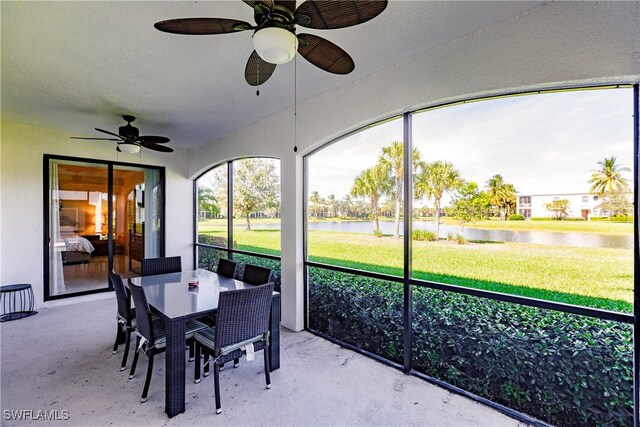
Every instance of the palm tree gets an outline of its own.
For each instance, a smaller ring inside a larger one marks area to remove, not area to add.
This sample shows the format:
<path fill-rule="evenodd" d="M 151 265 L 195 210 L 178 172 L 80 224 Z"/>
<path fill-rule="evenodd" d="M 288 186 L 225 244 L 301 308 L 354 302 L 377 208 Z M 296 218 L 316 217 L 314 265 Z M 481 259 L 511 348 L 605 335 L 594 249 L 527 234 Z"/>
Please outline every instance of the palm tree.
<path fill-rule="evenodd" d="M 606 201 L 617 193 L 629 191 L 629 184 L 627 179 L 622 176 L 622 172 L 630 172 L 629 168 L 616 164 L 617 157 L 613 156 L 598 162 L 600 169 L 595 171 L 588 182 L 592 185 L 590 191 L 594 194 L 598 195 L 602 202 L 602 215 L 606 210 Z"/>
<path fill-rule="evenodd" d="M 399 141 L 394 141 L 388 146 L 382 148 L 382 154 L 379 159 L 379 164 L 384 168 L 387 173 L 392 175 L 395 180 L 395 188 L 394 192 L 395 206 L 395 216 L 394 237 L 399 239 L 400 221 L 400 217 L 402 205 L 402 197 L 404 177 L 404 150 L 403 143 Z M 414 171 L 420 163 L 420 153 L 415 147 L 412 152 L 412 159 Z"/>
<path fill-rule="evenodd" d="M 390 187 L 386 171 L 379 164 L 363 171 L 356 177 L 351 193 L 355 197 L 364 197 L 370 199 L 371 215 L 373 226 L 373 231 L 376 236 L 380 236 L 379 217 L 379 201 L 382 195 L 389 192 Z"/>
<path fill-rule="evenodd" d="M 515 209 L 516 192 L 515 185 L 505 182 L 503 177 L 499 174 L 496 174 L 486 182 L 486 186 L 490 199 L 491 205 L 494 211 L 498 210 L 501 220 L 505 220 L 508 212 Z"/>
<path fill-rule="evenodd" d="M 516 208 L 517 206 L 516 202 L 517 196 L 517 191 L 515 186 L 510 183 L 505 184 L 504 193 L 505 199 L 504 197 L 505 218 L 512 214 L 516 212 Z"/>
<path fill-rule="evenodd" d="M 349 194 L 346 194 L 342 200 L 338 202 L 338 206 L 339 214 L 340 217 L 350 217 L 355 216 L 354 214 L 353 203 Z"/>
<path fill-rule="evenodd" d="M 439 237 L 439 222 L 441 206 L 440 206 L 442 198 L 445 192 L 456 189 L 463 182 L 459 172 L 449 161 L 437 161 L 427 164 L 422 164 L 421 172 L 418 174 L 415 183 L 416 198 L 426 197 L 434 200 L 434 206 L 435 210 L 434 219 L 436 237 Z"/>
<path fill-rule="evenodd" d="M 220 209 L 218 205 L 218 200 L 215 195 L 213 190 L 209 187 L 199 186 L 197 191 L 198 209 L 199 212 L 207 212 L 210 217 L 212 218 L 220 213 Z"/>
<path fill-rule="evenodd" d="M 332 194 L 328 196 L 327 201 L 327 217 L 336 217 L 338 209 L 337 208 L 337 202 L 336 198 L 334 194 Z"/>
<path fill-rule="evenodd" d="M 320 195 L 318 191 L 313 191 L 309 198 L 309 211 L 311 216 L 319 217 L 321 212 L 322 212 L 324 203 L 324 199 Z"/>

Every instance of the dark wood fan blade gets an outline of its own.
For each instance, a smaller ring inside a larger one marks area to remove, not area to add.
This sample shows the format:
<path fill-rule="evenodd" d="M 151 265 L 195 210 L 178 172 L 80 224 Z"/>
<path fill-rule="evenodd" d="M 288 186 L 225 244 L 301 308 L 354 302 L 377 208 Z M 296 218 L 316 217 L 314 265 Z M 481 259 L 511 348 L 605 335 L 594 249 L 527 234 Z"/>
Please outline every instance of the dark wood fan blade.
<path fill-rule="evenodd" d="M 298 51 L 304 58 L 314 65 L 328 72 L 336 74 L 349 74 L 355 67 L 353 60 L 346 52 L 336 45 L 329 41 L 321 37 L 310 34 L 299 34 L 298 37 L 299 42 Z"/>
<path fill-rule="evenodd" d="M 254 50 L 250 56 L 246 65 L 245 72 L 245 78 L 248 84 L 252 86 L 258 86 L 265 83 L 271 76 L 276 67 L 276 64 L 272 64 L 265 61 L 259 56 L 255 50 Z"/>
<path fill-rule="evenodd" d="M 119 140 L 121 140 L 125 138 L 121 136 L 112 132 L 97 128 L 95 128 L 95 130 L 100 132 L 108 134 L 119 138 Z"/>
<path fill-rule="evenodd" d="M 121 139 L 107 138 L 93 138 L 75 137 L 69 137 L 72 139 L 92 140 L 96 140 L 111 141 L 121 141 Z"/>
<path fill-rule="evenodd" d="M 141 146 L 151 150 L 162 152 L 171 152 L 175 151 L 171 148 L 163 145 L 160 145 L 152 143 L 148 143 L 144 141 L 141 141 L 140 144 Z"/>
<path fill-rule="evenodd" d="M 138 137 L 138 139 L 142 144 L 142 142 L 152 144 L 161 144 L 170 142 L 170 139 L 166 137 L 162 136 L 154 136 L 148 135 L 146 136 L 142 136 Z"/>
<path fill-rule="evenodd" d="M 182 19 L 174 19 L 162 21 L 155 23 L 154 27 L 160 31 L 174 34 L 195 35 L 207 35 L 231 33 L 253 28 L 250 24 L 246 22 L 238 20 L 222 18 L 184 18 Z"/>
<path fill-rule="evenodd" d="M 255 4 L 260 4 L 267 8 L 267 9 L 271 11 L 273 10 L 274 2 L 273 0 L 243 0 L 244 3 L 255 9 Z"/>
<path fill-rule="evenodd" d="M 296 17 L 296 22 L 305 27 L 317 29 L 331 29 L 342 28 L 360 24 L 369 21 L 381 13 L 387 6 L 388 0 L 307 0 L 299 6 L 295 13 Z M 303 15 L 309 18 L 307 23 L 305 19 L 299 18 L 298 15 Z"/>
<path fill-rule="evenodd" d="M 296 0 L 275 0 L 274 3 L 277 6 L 281 6 L 285 7 L 291 11 L 292 13 L 295 11 L 296 7 Z"/>

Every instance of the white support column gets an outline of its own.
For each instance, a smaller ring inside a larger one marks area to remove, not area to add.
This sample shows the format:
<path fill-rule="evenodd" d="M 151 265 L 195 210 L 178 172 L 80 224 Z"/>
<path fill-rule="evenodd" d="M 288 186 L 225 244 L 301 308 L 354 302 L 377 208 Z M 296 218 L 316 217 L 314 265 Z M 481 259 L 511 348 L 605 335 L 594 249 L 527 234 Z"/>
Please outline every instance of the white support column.
<path fill-rule="evenodd" d="M 303 158 L 291 150 L 281 157 L 281 261 L 282 283 L 281 287 L 282 315 L 282 326 L 294 331 L 301 331 L 304 327 L 304 286 L 303 263 L 303 213 L 302 209 L 303 203 Z"/>

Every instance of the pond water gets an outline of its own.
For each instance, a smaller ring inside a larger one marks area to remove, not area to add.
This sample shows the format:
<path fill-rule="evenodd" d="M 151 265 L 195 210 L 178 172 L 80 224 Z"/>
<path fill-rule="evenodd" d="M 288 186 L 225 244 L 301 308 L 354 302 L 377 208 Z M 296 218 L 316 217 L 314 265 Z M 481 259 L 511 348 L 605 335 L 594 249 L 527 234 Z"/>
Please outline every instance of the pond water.
<path fill-rule="evenodd" d="M 549 245 L 632 249 L 633 245 L 633 235 L 616 235 L 596 233 L 537 231 L 521 231 L 485 229 L 465 227 L 463 234 L 467 240 L 480 240 L 502 242 L 517 242 Z M 345 221 L 341 222 L 308 222 L 308 229 L 313 230 L 345 232 L 372 233 L 372 223 L 368 221 Z M 439 238 L 446 238 L 449 233 L 455 235 L 460 233 L 460 227 L 441 224 L 439 232 Z M 433 221 L 413 221 L 413 229 L 435 231 Z M 394 223 L 390 221 L 380 221 L 380 227 L 383 234 L 393 234 Z M 257 224 L 252 228 L 280 228 L 280 224 Z"/>

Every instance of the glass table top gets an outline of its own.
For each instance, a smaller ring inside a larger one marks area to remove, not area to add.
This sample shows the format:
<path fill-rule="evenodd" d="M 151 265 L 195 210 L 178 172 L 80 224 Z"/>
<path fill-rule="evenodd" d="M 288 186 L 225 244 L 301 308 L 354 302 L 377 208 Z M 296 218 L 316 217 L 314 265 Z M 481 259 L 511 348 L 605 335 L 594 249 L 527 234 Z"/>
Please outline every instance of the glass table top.
<path fill-rule="evenodd" d="M 231 290 L 240 289 L 253 286 L 234 279 L 228 278 L 205 270 L 200 269 L 192 271 L 132 278 L 131 283 L 143 287 L 149 304 L 170 318 L 178 318 L 196 313 L 211 311 L 217 309 L 220 292 Z M 194 288 L 189 288 L 189 281 L 193 279 L 198 279 L 199 285 Z"/>

